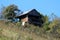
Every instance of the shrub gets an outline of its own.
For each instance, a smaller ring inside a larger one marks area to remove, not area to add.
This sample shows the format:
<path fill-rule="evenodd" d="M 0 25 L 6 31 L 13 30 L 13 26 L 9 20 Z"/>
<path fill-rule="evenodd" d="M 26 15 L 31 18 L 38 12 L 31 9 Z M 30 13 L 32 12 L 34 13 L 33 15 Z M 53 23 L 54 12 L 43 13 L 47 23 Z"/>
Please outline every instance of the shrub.
<path fill-rule="evenodd" d="M 26 40 L 33 40 L 33 38 L 29 37 L 27 37 Z"/>

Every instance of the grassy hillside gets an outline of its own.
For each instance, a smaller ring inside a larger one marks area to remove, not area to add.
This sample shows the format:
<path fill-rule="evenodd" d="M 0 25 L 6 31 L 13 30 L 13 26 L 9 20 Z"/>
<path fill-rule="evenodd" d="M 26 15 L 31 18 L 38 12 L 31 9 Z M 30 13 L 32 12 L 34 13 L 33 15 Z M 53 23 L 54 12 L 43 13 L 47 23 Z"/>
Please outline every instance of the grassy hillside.
<path fill-rule="evenodd" d="M 0 40 L 60 40 L 60 34 L 58 33 L 59 34 L 55 33 L 52 33 L 48 31 L 46 31 L 41 27 L 36 26 L 29 24 L 27 25 L 29 26 L 23 27 L 20 25 L 20 22 L 16 23 L 5 23 L 4 21 L 0 21 Z"/>

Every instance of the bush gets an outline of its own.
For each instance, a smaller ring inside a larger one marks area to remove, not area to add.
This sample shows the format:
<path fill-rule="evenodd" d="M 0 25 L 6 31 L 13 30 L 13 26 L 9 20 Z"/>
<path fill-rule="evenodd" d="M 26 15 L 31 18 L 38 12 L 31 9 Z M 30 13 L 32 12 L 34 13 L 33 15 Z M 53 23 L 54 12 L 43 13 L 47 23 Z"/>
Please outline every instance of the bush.
<path fill-rule="evenodd" d="M 26 40 L 33 40 L 33 38 L 29 37 L 27 37 Z"/>

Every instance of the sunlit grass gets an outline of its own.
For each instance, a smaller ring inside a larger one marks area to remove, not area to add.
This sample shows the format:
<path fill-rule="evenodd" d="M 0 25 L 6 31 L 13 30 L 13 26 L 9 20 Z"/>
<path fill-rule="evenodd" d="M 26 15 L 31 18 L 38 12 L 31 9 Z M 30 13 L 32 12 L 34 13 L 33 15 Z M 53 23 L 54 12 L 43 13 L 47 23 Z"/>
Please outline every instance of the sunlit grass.
<path fill-rule="evenodd" d="M 0 21 L 0 40 L 59 40 L 59 36 L 58 38 L 59 35 L 57 36 L 56 37 L 54 33 L 54 36 L 53 34 L 48 32 L 42 27 L 35 26 L 31 24 L 26 25 L 26 27 L 21 26 L 21 23 L 20 22 L 16 23 L 11 23 L 5 24 L 4 21 Z M 59 30 L 58 31 L 59 33 Z"/>

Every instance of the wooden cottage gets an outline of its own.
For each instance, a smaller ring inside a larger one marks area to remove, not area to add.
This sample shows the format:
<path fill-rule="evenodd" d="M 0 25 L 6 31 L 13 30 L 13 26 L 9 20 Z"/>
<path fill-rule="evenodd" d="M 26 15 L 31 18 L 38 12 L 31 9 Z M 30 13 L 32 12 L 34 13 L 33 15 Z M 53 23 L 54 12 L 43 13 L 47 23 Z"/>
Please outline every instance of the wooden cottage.
<path fill-rule="evenodd" d="M 32 10 L 27 11 L 23 13 L 16 17 L 19 18 L 21 20 L 22 24 L 23 27 L 27 21 L 30 25 L 31 24 L 38 26 L 41 26 L 43 23 L 43 19 L 42 21 L 43 15 L 40 14 L 36 9 L 32 9 Z"/>

